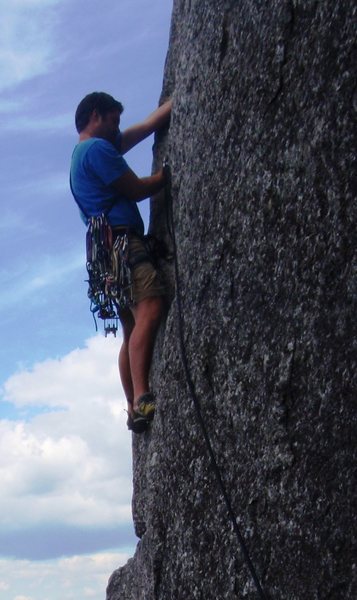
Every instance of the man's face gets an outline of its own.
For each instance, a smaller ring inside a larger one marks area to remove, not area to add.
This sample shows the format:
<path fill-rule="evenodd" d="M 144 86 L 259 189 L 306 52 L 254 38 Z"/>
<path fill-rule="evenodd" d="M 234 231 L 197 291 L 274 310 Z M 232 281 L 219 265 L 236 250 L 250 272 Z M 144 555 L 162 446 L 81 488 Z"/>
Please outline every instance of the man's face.
<path fill-rule="evenodd" d="M 95 126 L 95 130 L 94 132 L 96 137 L 100 137 L 114 143 L 116 139 L 119 130 L 120 118 L 120 114 L 118 110 L 114 110 L 109 112 L 103 117 L 94 111 Z"/>

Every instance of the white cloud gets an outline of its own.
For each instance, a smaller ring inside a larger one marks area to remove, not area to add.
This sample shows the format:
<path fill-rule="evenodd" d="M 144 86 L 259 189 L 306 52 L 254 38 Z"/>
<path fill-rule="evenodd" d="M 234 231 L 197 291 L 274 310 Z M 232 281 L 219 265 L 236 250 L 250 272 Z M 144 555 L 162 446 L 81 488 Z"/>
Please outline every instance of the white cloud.
<path fill-rule="evenodd" d="M 79 526 L 108 526 L 131 522 L 131 439 L 126 427 L 125 400 L 119 382 L 117 367 L 117 357 L 120 340 L 96 336 L 88 341 L 85 348 L 75 350 L 58 360 L 49 360 L 35 365 L 31 371 L 24 371 L 10 377 L 4 386 L 4 399 L 18 407 L 44 407 L 50 411 L 38 415 L 28 422 L 0 420 L 0 479 L 2 483 L 2 493 L 0 499 L 0 521 L 6 529 L 15 524 L 18 528 L 51 523 L 60 523 Z"/>
<path fill-rule="evenodd" d="M 26 215 L 18 213 L 20 212 L 15 213 L 14 211 L 6 210 L 4 207 L 0 224 L 0 234 L 5 235 L 8 230 L 20 229 L 23 231 L 28 230 L 33 231 L 33 230 L 37 231 L 32 223 L 29 224 L 29 220 Z"/>
<path fill-rule="evenodd" d="M 49 293 L 50 289 L 56 287 L 61 288 L 71 274 L 77 272 L 82 274 L 79 280 L 83 280 L 86 274 L 85 267 L 85 253 L 82 241 L 81 249 L 71 250 L 53 255 L 38 257 L 34 261 L 34 255 L 27 254 L 21 257 L 21 262 L 15 263 L 11 266 L 11 271 L 7 266 L 0 270 L 0 280 L 3 286 L 3 292 L 0 299 L 0 307 L 3 309 L 8 306 L 14 306 L 25 303 L 26 299 L 31 299 L 32 303 L 41 302 L 39 291 L 43 294 Z M 62 289 L 60 293 L 64 293 Z"/>
<path fill-rule="evenodd" d="M 46 116 L 48 117 L 33 115 L 30 117 L 19 114 L 14 118 L 3 123 L 2 128 L 4 132 L 22 132 L 20 133 L 33 132 L 37 134 L 42 132 L 51 133 L 61 132 L 71 134 L 75 139 L 74 128 L 74 119 L 73 112 L 63 114 Z M 3 109 L 7 108 L 10 112 L 10 105 L 4 104 Z M 13 112 L 20 107 L 12 106 L 12 112 Z M 1 103 L 0 105 L 0 113 L 1 111 Z M 0 66 L 1 64 L 1 57 L 0 59 Z"/>
<path fill-rule="evenodd" d="M 19 111 L 23 106 L 23 100 L 15 99 L 8 100 L 0 98 L 0 113 L 7 114 L 12 113 L 16 111 Z M 2 124 L 6 127 L 7 123 L 8 122 L 6 122 Z"/>
<path fill-rule="evenodd" d="M 50 561 L 18 561 L 0 560 L 0 600 L 75 600 L 89 598 L 103 598 L 108 580 L 112 572 L 128 560 L 130 554 L 124 553 L 102 553 L 90 555 L 80 556 Z"/>
<path fill-rule="evenodd" d="M 54 58 L 53 39 L 53 30 L 56 20 L 56 14 L 53 9 L 60 0 L 13 0 L 9 2 L 5 0 L 0 0 L 0 80 L 2 89 L 29 79 L 47 71 L 51 62 Z"/>

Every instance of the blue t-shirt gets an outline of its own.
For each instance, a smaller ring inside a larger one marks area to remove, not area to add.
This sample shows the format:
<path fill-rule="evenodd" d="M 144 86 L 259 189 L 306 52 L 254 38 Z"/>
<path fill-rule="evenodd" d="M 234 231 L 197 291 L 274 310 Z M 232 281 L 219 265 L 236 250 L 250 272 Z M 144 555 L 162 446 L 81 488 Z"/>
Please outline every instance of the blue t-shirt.
<path fill-rule="evenodd" d="M 120 195 L 112 188 L 111 184 L 129 169 L 127 163 L 115 147 L 107 140 L 100 138 L 91 138 L 78 144 L 75 148 L 72 156 L 71 169 L 71 182 L 72 192 L 81 210 L 85 217 L 106 214 L 109 222 L 112 226 L 127 226 L 132 228 L 141 235 L 144 233 L 144 225 L 136 202 Z M 117 142 L 120 143 L 120 137 Z"/>

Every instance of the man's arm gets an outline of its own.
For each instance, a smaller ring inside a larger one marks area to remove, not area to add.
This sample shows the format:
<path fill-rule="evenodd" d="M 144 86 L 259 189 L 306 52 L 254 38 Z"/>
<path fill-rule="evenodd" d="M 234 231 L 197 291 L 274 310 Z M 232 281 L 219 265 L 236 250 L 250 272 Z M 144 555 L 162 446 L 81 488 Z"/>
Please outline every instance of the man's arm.
<path fill-rule="evenodd" d="M 165 178 L 163 168 L 154 175 L 142 178 L 138 178 L 134 172 L 129 169 L 120 177 L 111 184 L 111 188 L 112 186 L 118 194 L 136 202 L 140 201 L 153 195 L 162 189 L 165 183 Z"/>
<path fill-rule="evenodd" d="M 170 116 L 172 104 L 172 100 L 170 99 L 164 103 L 143 121 L 126 129 L 121 136 L 121 153 L 124 154 L 134 146 L 154 132 L 162 128 L 168 123 Z"/>

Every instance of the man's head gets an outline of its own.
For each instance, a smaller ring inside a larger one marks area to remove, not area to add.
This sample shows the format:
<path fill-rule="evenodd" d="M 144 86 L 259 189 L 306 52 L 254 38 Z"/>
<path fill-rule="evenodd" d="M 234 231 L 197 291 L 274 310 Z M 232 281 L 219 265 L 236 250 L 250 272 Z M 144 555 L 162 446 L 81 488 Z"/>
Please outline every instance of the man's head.
<path fill-rule="evenodd" d="M 75 123 L 78 133 L 82 132 L 89 126 L 93 125 L 94 133 L 100 137 L 108 138 L 113 137 L 115 128 L 118 129 L 120 115 L 123 111 L 123 107 L 121 103 L 108 94 L 103 92 L 93 92 L 84 97 L 78 105 L 75 115 Z"/>

